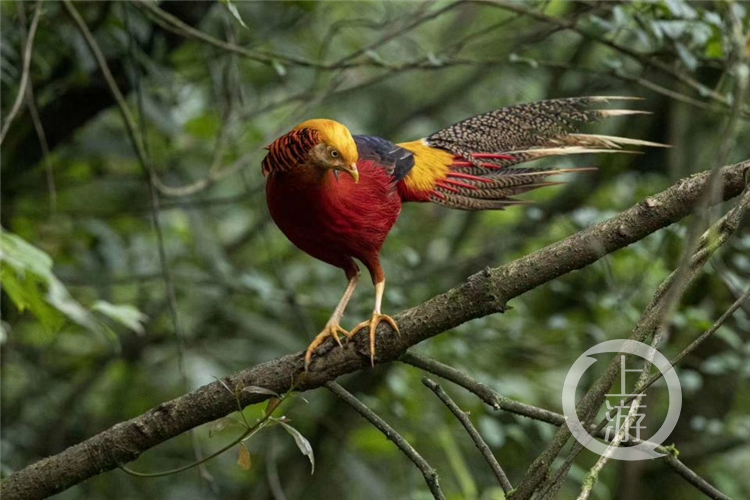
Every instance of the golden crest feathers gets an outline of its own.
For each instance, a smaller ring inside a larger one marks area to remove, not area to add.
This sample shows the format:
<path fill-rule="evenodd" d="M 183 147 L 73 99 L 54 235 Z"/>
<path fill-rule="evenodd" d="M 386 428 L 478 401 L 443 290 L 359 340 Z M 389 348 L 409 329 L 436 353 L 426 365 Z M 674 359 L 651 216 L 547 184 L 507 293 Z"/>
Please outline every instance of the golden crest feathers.
<path fill-rule="evenodd" d="M 342 124 L 333 120 L 325 119 L 312 119 L 304 122 L 293 129 L 298 130 L 307 128 L 318 132 L 322 141 L 327 144 L 334 147 L 339 150 L 345 160 L 350 163 L 356 163 L 358 159 L 358 152 L 356 144 L 348 128 Z"/>

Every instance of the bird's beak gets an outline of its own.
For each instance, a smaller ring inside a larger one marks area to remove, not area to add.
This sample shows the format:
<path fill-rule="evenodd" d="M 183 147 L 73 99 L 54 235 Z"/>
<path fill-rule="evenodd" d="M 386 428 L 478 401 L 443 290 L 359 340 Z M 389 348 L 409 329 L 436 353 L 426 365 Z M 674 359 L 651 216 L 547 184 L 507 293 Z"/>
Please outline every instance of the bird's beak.
<path fill-rule="evenodd" d="M 356 163 L 352 163 L 347 167 L 339 167 L 338 170 L 345 172 L 351 176 L 355 183 L 358 183 L 359 179 L 359 173 L 357 169 Z"/>

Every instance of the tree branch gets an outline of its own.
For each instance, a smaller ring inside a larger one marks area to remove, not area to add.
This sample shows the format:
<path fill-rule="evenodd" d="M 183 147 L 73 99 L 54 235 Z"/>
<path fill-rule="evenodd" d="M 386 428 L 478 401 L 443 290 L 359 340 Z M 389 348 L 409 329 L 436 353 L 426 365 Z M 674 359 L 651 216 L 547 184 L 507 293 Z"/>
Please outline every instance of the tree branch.
<path fill-rule="evenodd" d="M 355 397 L 341 386 L 335 382 L 332 381 L 325 384 L 328 389 L 342 400 L 348 404 L 363 417 L 367 420 L 386 436 L 387 439 L 391 441 L 413 462 L 423 475 L 426 482 L 435 499 L 440 500 L 445 500 L 445 497 L 440 488 L 438 475 L 434 468 L 410 445 L 408 441 L 395 431 L 391 426 Z"/>
<path fill-rule="evenodd" d="M 49 457 L 16 472 L 3 481 L 0 489 L 3 499 L 31 499 L 42 498 L 65 490 L 89 478 L 136 459 L 143 452 L 193 428 L 236 411 L 236 400 L 222 386 L 261 386 L 279 393 L 287 392 L 293 386 L 302 391 L 318 388 L 341 375 L 369 368 L 367 340 L 363 335 L 339 349 L 329 342 L 313 361 L 310 372 L 304 373 L 302 352 L 281 357 L 236 373 L 151 409 L 142 415 L 117 425 L 56 455 Z M 563 275 L 591 264 L 608 254 L 636 242 L 690 214 L 698 202 L 709 181 L 709 172 L 702 172 L 680 181 L 668 189 L 641 202 L 619 215 L 501 267 L 487 269 L 472 276 L 464 283 L 396 316 L 402 335 L 393 335 L 388 326 L 378 330 L 378 363 L 396 360 L 410 347 L 472 319 L 504 311 L 507 301 Z M 750 161 L 720 169 L 724 199 L 735 197 L 743 190 L 750 176 Z M 243 406 L 260 402 L 268 397 L 260 394 L 245 394 L 241 401 Z"/>
<path fill-rule="evenodd" d="M 48 148 L 52 150 L 69 138 L 75 131 L 101 112 L 114 104 L 114 99 L 101 78 L 94 72 L 80 84 L 72 85 L 49 102 L 39 103 L 38 112 L 40 122 L 44 124 Z M 21 191 L 36 179 L 27 175 L 42 157 L 43 151 L 39 148 L 32 124 L 25 124 L 19 115 L 15 126 L 10 129 L 3 145 L 3 194 Z M 212 2 L 196 2 L 174 1 L 162 3 L 164 9 L 190 25 L 198 24 L 213 6 Z M 157 52 L 167 54 L 176 49 L 186 40 L 182 37 L 175 36 L 155 25 L 148 33 L 149 42 L 145 50 L 153 59 L 157 59 Z M 59 62 L 52 70 L 52 75 L 49 79 L 36 82 L 33 87 L 41 92 L 63 74 L 74 71 L 77 66 L 76 54 L 71 50 L 70 55 Z M 122 91 L 127 94 L 131 90 L 127 81 L 124 67 L 119 60 L 123 55 L 119 53 L 110 57 L 109 64 Z M 100 2 L 102 19 L 107 18 L 110 2 Z"/>
<path fill-rule="evenodd" d="M 512 3 L 505 0 L 471 0 L 475 3 L 494 6 L 518 14 L 522 14 L 538 20 L 579 34 L 579 35 L 608 47 L 638 62 L 645 68 L 652 68 L 663 74 L 668 75 L 691 88 L 699 95 L 708 97 L 726 108 L 732 108 L 732 103 L 727 97 L 712 89 L 707 87 L 685 72 L 676 67 L 651 56 L 639 52 L 630 47 L 619 44 L 605 37 L 579 26 L 578 19 L 567 19 L 550 16 L 538 10 L 531 9 L 516 3 Z M 739 112 L 742 117 L 748 118 L 750 113 L 740 107 Z"/>
<path fill-rule="evenodd" d="M 30 27 L 24 43 L 22 73 L 16 98 L 8 115 L 5 119 L 0 130 L 0 143 L 1 145 L 10 126 L 20 109 L 26 92 L 26 88 L 29 81 L 30 68 L 34 42 L 35 37 L 42 10 L 41 7 L 41 0 L 37 0 L 35 9 Z"/>
<path fill-rule="evenodd" d="M 680 266 L 661 282 L 629 338 L 641 342 L 650 342 L 663 326 L 686 290 L 700 274 L 709 257 L 732 235 L 739 225 L 750 203 L 750 190 L 746 189 L 738 204 L 697 240 L 695 250 L 690 249 Z M 574 458 L 583 448 L 580 443 L 576 443 L 566 462 L 552 478 L 549 473 L 550 467 L 571 436 L 571 429 L 567 426 L 562 426 L 557 432 L 543 453 L 533 462 L 515 494 L 521 500 L 529 498 L 540 489 L 543 496 L 555 496 L 547 490 L 554 490 L 561 485 Z M 607 369 L 596 381 L 576 405 L 576 409 L 585 427 L 592 423 L 605 399 L 606 395 L 620 371 L 620 353 L 611 360 Z M 714 188 L 713 179 L 716 174 L 712 169 L 709 175 L 708 191 Z M 597 429 L 602 430 L 607 423 L 604 419 Z M 688 242 L 688 248 L 693 246 Z"/>
<path fill-rule="evenodd" d="M 559 427 L 566 425 L 566 419 L 564 415 L 548 410 L 520 402 L 501 395 L 489 387 L 466 374 L 454 368 L 433 359 L 411 352 L 407 352 L 401 357 L 400 361 L 434 374 L 452 382 L 460 386 L 479 397 L 484 403 L 496 410 L 500 410 L 551 424 Z M 673 450 L 658 445 L 656 450 L 664 455 L 661 459 L 679 475 L 689 482 L 696 488 L 710 498 L 717 500 L 730 500 L 723 494 L 679 460 Z M 596 430 L 591 426 L 592 435 L 605 439 L 607 435 L 601 429 Z M 629 444 L 637 444 L 644 442 L 636 438 L 632 438 Z"/>
<path fill-rule="evenodd" d="M 422 377 L 422 383 L 434 392 L 437 396 L 448 408 L 463 426 L 471 438 L 477 448 L 482 454 L 493 472 L 506 495 L 510 492 L 513 488 L 508 478 L 487 444 L 476 429 L 470 419 L 467 413 L 462 410 L 458 406 L 442 388 L 440 385 L 427 377 Z"/>

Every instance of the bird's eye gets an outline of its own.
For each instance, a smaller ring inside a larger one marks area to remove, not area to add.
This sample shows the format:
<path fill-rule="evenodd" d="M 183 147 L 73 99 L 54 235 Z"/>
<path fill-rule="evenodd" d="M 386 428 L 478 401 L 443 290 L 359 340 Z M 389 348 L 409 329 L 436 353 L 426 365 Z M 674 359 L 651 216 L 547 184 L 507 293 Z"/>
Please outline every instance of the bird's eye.
<path fill-rule="evenodd" d="M 330 151 L 330 156 L 334 158 L 338 158 L 339 157 L 339 153 L 336 149 Z"/>

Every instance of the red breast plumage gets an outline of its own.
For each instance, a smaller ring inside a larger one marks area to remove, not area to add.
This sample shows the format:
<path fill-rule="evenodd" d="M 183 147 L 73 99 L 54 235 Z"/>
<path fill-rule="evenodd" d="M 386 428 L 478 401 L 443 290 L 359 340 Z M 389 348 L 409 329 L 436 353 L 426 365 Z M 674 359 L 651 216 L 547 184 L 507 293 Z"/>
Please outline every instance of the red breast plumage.
<path fill-rule="evenodd" d="M 297 247 L 318 259 L 345 270 L 348 280 L 358 273 L 354 258 L 360 261 L 369 269 L 375 281 L 381 281 L 382 275 L 378 257 L 383 244 L 390 230 L 395 223 L 401 210 L 401 199 L 387 172 L 371 161 L 363 160 L 357 163 L 360 179 L 357 183 L 348 175 L 336 175 L 333 170 L 300 173 L 290 172 L 269 176 L 267 183 L 267 200 L 271 216 L 282 231 Z"/>

